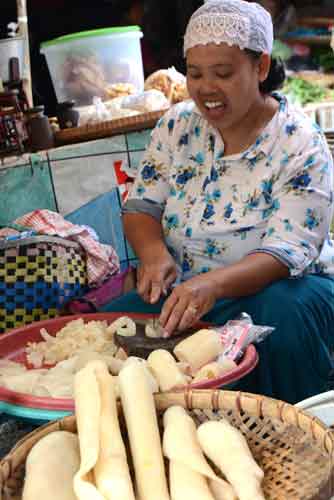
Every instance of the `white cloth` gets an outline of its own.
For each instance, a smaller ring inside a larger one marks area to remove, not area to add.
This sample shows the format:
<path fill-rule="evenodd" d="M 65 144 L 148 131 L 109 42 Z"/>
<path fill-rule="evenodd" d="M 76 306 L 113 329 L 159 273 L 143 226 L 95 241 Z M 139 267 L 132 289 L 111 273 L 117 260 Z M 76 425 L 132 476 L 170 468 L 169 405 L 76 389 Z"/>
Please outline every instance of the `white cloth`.
<path fill-rule="evenodd" d="M 263 252 L 273 255 L 289 267 L 291 276 L 299 276 L 305 273 L 322 274 L 334 274 L 334 248 L 327 235 L 332 216 L 333 194 L 333 161 L 324 137 L 317 126 L 302 112 L 289 105 L 284 97 L 274 94 L 280 102 L 280 108 L 254 144 L 241 154 L 224 156 L 224 144 L 219 132 L 204 119 L 192 101 L 183 102 L 170 109 L 160 121 L 154 131 L 124 211 L 146 212 L 161 220 L 167 244 L 179 265 L 182 279 L 186 279 L 196 274 L 233 264 L 252 252 Z"/>
<path fill-rule="evenodd" d="M 242 49 L 246 48 L 258 52 L 271 54 L 273 46 L 273 28 L 272 19 L 269 13 L 263 7 L 256 3 L 250 3 L 243 0 L 208 0 L 191 17 L 187 27 L 184 39 L 184 56 L 190 48 L 199 45 L 204 45 L 212 43 L 218 44 L 225 43 L 231 46 L 235 45 Z"/>

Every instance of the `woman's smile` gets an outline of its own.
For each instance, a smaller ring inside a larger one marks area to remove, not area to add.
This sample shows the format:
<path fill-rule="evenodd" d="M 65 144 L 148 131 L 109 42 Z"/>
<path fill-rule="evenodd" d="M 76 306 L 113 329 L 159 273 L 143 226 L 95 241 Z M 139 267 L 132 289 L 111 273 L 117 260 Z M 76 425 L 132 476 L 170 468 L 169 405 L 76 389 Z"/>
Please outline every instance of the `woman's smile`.
<path fill-rule="evenodd" d="M 223 118 L 225 114 L 226 108 L 225 104 L 221 101 L 203 101 L 203 105 L 205 109 L 205 113 L 208 119 L 214 121 L 219 120 Z"/>

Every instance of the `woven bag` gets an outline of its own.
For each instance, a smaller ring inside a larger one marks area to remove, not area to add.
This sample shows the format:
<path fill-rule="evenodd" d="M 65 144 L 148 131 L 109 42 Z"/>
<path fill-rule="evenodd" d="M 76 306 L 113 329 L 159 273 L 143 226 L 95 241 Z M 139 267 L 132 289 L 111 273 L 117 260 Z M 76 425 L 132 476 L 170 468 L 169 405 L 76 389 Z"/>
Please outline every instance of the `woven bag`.
<path fill-rule="evenodd" d="M 0 242 L 0 333 L 32 322 L 50 318 L 57 316 L 71 299 L 82 296 L 87 290 L 87 278 L 85 253 L 78 244 L 58 237 L 40 236 L 35 236 L 24 239 L 12 241 Z"/>

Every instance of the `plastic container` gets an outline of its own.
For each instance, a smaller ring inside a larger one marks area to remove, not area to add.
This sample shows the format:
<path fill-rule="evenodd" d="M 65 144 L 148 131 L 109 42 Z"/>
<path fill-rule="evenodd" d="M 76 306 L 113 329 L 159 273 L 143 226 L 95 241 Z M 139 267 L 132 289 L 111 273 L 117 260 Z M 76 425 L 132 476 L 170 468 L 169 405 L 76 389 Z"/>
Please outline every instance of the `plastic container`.
<path fill-rule="evenodd" d="M 114 84 L 132 84 L 138 92 L 142 92 L 144 87 L 144 75 L 140 39 L 143 35 L 138 25 L 129 27 L 109 28 L 83 32 L 67 35 L 41 44 L 41 52 L 46 58 L 58 102 L 75 100 L 77 105 L 90 105 L 94 96 L 108 99 L 108 88 Z"/>
<path fill-rule="evenodd" d="M 295 405 L 297 407 L 301 409 L 305 410 L 314 416 L 320 419 L 325 425 L 330 426 L 334 426 L 334 391 L 332 390 L 312 397 L 305 400 Z"/>
<path fill-rule="evenodd" d="M 157 318 L 158 314 L 150 314 L 119 312 L 97 313 L 65 316 L 33 323 L 13 330 L 0 336 L 0 358 L 14 361 L 24 364 L 30 368 L 25 355 L 25 348 L 28 342 L 39 342 L 43 339 L 40 333 L 41 328 L 45 328 L 50 335 L 54 335 L 69 322 L 82 317 L 84 322 L 93 321 L 106 321 L 110 323 L 119 317 L 126 315 L 139 322 L 148 320 L 153 317 Z M 74 400 L 67 398 L 57 398 L 41 397 L 15 392 L 0 385 L 0 412 L 33 421 L 51 420 L 60 418 L 74 412 Z M 237 367 L 218 378 L 199 382 L 187 387 L 193 389 L 215 389 L 240 379 L 252 371 L 258 363 L 258 354 L 254 346 L 250 344 Z"/>
<path fill-rule="evenodd" d="M 24 41 L 22 37 L 15 37 L 11 38 L 0 39 L 0 78 L 5 82 L 9 81 L 10 77 L 9 68 L 9 62 L 11 58 L 16 58 L 19 60 L 19 64 L 20 74 L 22 75 L 23 68 L 24 50 Z"/>

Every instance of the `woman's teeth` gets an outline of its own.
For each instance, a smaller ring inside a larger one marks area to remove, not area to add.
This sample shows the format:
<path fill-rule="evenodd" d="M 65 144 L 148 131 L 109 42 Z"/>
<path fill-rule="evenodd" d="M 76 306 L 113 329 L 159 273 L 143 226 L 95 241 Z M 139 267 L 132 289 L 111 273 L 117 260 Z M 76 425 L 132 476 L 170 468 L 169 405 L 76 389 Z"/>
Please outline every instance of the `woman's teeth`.
<path fill-rule="evenodd" d="M 217 107 L 224 105 L 222 104 L 224 103 L 220 102 L 216 101 L 218 102 L 205 102 L 205 106 L 209 109 L 213 109 Z"/>

